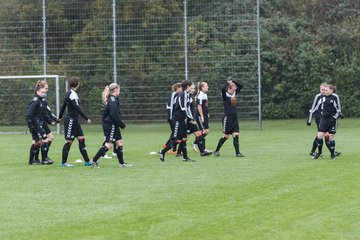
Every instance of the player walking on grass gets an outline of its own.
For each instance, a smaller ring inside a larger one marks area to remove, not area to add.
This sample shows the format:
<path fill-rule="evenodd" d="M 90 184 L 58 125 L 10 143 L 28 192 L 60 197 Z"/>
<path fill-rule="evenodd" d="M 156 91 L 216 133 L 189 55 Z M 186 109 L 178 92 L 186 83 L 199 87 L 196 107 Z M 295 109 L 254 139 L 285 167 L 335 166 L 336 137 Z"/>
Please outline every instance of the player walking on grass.
<path fill-rule="evenodd" d="M 207 93 L 209 88 L 207 83 L 205 82 L 199 82 L 198 85 L 198 92 L 196 98 L 196 113 L 195 118 L 200 132 L 201 133 L 196 136 L 196 140 L 194 141 L 193 146 L 193 147 L 195 151 L 194 144 L 198 145 L 200 151 L 200 155 L 203 156 L 211 155 L 212 151 L 206 149 L 205 144 L 207 134 L 208 136 L 209 130 L 209 125 L 208 104 L 208 98 Z"/>
<path fill-rule="evenodd" d="M 233 143 L 235 150 L 235 157 L 245 157 L 241 152 L 240 154 L 239 145 L 239 125 L 237 115 L 237 99 L 236 95 L 239 93 L 243 86 L 235 81 L 231 81 L 226 81 L 222 89 L 222 95 L 224 107 L 224 115 L 222 125 L 223 123 L 223 131 L 224 135 L 220 139 L 218 143 L 217 147 L 214 153 L 215 156 L 220 156 L 220 150 L 225 141 L 232 135 L 233 137 Z"/>
<path fill-rule="evenodd" d="M 85 143 L 85 138 L 79 120 L 79 115 L 86 120 L 88 124 L 92 124 L 90 118 L 81 110 L 80 105 L 80 100 L 78 95 L 76 92 L 80 85 L 80 81 L 78 77 L 72 77 L 67 81 L 70 88 L 65 94 L 64 102 L 60 112 L 59 118 L 63 118 L 62 117 L 66 108 L 67 108 L 68 112 L 64 120 L 64 124 L 65 138 L 66 142 L 63 147 L 62 152 L 62 161 L 61 166 L 68 167 L 74 166 L 67 163 L 68 155 L 72 144 L 75 138 L 77 138 L 79 143 L 79 149 L 85 161 L 85 166 L 92 166 L 88 156 Z"/>
<path fill-rule="evenodd" d="M 323 95 L 319 104 L 321 104 L 321 114 L 320 122 L 318 130 L 317 139 L 317 145 L 322 147 L 323 143 L 323 138 L 328 132 L 328 137 L 326 140 L 326 145 L 329 150 L 331 155 L 331 159 L 334 160 L 336 156 L 335 153 L 335 139 L 334 139 L 336 131 L 337 124 L 337 120 L 341 115 L 341 107 L 339 97 L 335 94 L 333 94 L 334 89 L 336 92 L 336 87 L 331 85 L 327 85 L 324 89 L 324 97 Z M 315 153 L 314 157 L 312 158 L 317 159 L 320 155 L 319 153 Z"/>
<path fill-rule="evenodd" d="M 60 122 L 58 117 L 57 117 L 52 113 L 51 109 L 48 104 L 47 100 L 45 96 L 42 100 L 45 106 L 43 114 L 46 117 L 43 117 L 43 127 L 47 136 L 47 138 L 43 140 L 41 146 L 42 160 L 42 164 L 53 164 L 54 162 L 48 157 L 48 153 L 53 140 L 53 135 L 50 128 L 49 128 L 48 124 L 55 125 L 55 124 Z M 39 80 L 37 83 L 36 87 L 40 87 L 45 89 L 47 95 L 48 89 L 48 83 L 44 80 Z"/>
<path fill-rule="evenodd" d="M 173 112 L 174 106 L 179 95 L 182 91 L 181 83 L 180 82 L 172 85 L 172 93 L 168 100 L 168 102 L 166 106 L 167 110 L 167 120 L 169 124 L 171 132 L 170 136 L 166 143 L 164 144 L 164 148 L 165 148 L 167 144 L 168 146 L 173 139 L 174 141 L 173 136 L 174 131 L 173 118 Z M 176 152 L 176 143 L 173 147 L 173 152 Z"/>
<path fill-rule="evenodd" d="M 309 115 L 307 121 L 307 125 L 311 127 L 312 118 L 314 115 L 317 128 L 318 131 L 322 114 L 321 111 L 321 102 L 323 98 L 325 95 L 325 88 L 330 85 L 326 83 L 322 83 L 320 86 L 320 93 L 315 96 L 311 109 L 309 111 Z M 322 151 L 323 141 L 321 138 L 321 143 L 322 144 L 318 145 L 317 134 L 314 140 L 312 148 L 310 152 L 310 156 L 314 156 L 312 157 L 316 159 L 321 156 L 322 156 Z M 337 97 L 339 105 L 340 114 L 340 118 L 342 116 L 341 111 L 341 107 L 339 98 L 335 93 L 333 89 L 333 95 Z M 325 133 L 325 141 L 328 142 L 329 138 L 329 133 Z M 339 156 L 342 152 L 336 152 L 335 150 L 335 156 Z M 317 153 L 315 152 L 318 147 L 318 151 Z M 336 86 L 334 89 L 335 89 L 336 92 Z"/>
<path fill-rule="evenodd" d="M 123 142 L 121 133 L 119 128 L 123 129 L 126 127 L 124 123 L 121 119 L 120 107 L 119 100 L 120 91 L 120 87 L 117 83 L 112 83 L 104 89 L 102 96 L 103 104 L 101 109 L 102 115 L 102 124 L 103 130 L 105 137 L 105 144 L 101 147 L 97 153 L 93 158 L 93 162 L 92 164 L 94 168 L 99 168 L 98 159 L 102 156 L 104 156 L 109 149 L 111 149 L 114 143 L 117 145 L 115 151 L 117 155 L 120 167 L 131 167 L 132 165 L 124 162 L 123 155 Z"/>
<path fill-rule="evenodd" d="M 44 122 L 43 119 L 47 116 L 43 116 L 46 106 L 43 101 L 45 97 L 46 93 L 46 89 L 40 86 L 36 86 L 35 90 L 35 94 L 33 100 L 29 103 L 26 114 L 26 121 L 29 129 L 32 135 L 32 144 L 30 150 L 29 165 L 36 165 L 43 164 L 39 160 L 39 153 L 42 143 L 47 137 L 46 133 L 43 126 Z"/>
<path fill-rule="evenodd" d="M 188 107 L 190 102 L 190 91 L 192 82 L 188 80 L 184 80 L 180 83 L 183 90 L 179 95 L 174 106 L 173 111 L 173 116 L 172 123 L 174 127 L 173 135 L 170 142 L 166 144 L 165 148 L 160 151 L 160 160 L 165 162 L 165 153 L 173 147 L 177 143 L 179 144 L 180 152 L 184 153 L 183 154 L 183 162 L 194 162 L 194 160 L 190 159 L 187 154 L 186 139 L 187 141 L 187 128 L 186 126 L 187 120 L 194 120 L 190 112 Z"/>

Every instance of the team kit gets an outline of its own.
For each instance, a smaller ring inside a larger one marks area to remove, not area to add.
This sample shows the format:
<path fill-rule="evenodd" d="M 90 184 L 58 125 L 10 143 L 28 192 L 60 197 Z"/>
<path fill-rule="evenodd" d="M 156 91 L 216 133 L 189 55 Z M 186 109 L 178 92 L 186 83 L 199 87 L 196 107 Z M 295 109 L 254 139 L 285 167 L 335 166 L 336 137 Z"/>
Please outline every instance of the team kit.
<path fill-rule="evenodd" d="M 102 94 L 101 119 L 104 136 L 104 140 L 95 156 L 90 159 L 86 150 L 85 137 L 79 120 L 81 116 L 89 125 L 92 121 L 83 111 L 80 106 L 80 100 L 76 91 L 80 86 L 80 78 L 72 77 L 68 79 L 69 90 L 65 93 L 64 100 L 58 117 L 53 114 L 46 99 L 46 95 L 48 91 L 48 83 L 44 80 L 39 80 L 35 87 L 34 96 L 27 109 L 26 116 L 26 121 L 32 136 L 28 165 L 50 165 L 55 163 L 47 156 L 53 140 L 53 135 L 49 126 L 58 124 L 62 121 L 64 125 L 65 144 L 62 149 L 61 167 L 74 167 L 68 163 L 68 157 L 73 141 L 77 138 L 79 145 L 79 150 L 84 160 L 84 165 L 89 167 L 100 168 L 98 160 L 102 157 L 106 157 L 109 150 L 113 147 L 113 155 L 118 157 L 119 167 L 132 167 L 132 164 L 124 162 L 122 131 L 126 126 L 122 120 L 119 100 L 120 92 L 120 85 L 113 83 L 105 87 Z M 166 105 L 167 115 L 167 122 L 169 123 L 170 135 L 163 147 L 158 153 L 160 161 L 164 162 L 167 153 L 172 153 L 182 158 L 183 162 L 196 162 L 188 156 L 187 143 L 189 136 L 194 135 L 195 139 L 191 144 L 194 151 L 199 152 L 201 157 L 212 155 L 220 156 L 220 150 L 224 143 L 232 136 L 235 153 L 234 157 L 246 157 L 240 152 L 239 135 L 239 125 L 237 110 L 238 94 L 244 86 L 233 80 L 226 80 L 221 90 L 224 109 L 222 121 L 223 135 L 219 140 L 216 149 L 212 151 L 206 148 L 206 138 L 209 133 L 208 91 L 209 87 L 205 81 L 197 82 L 197 91 L 194 83 L 189 80 L 184 80 L 173 85 L 171 94 Z M 340 99 L 336 93 L 336 86 L 324 82 L 320 86 L 320 93 L 315 96 L 306 125 L 311 126 L 313 116 L 317 125 L 317 132 L 309 155 L 315 160 L 323 155 L 322 149 L 324 141 L 330 153 L 330 159 L 334 160 L 341 153 L 335 150 L 335 136 L 338 118 L 342 118 Z"/>

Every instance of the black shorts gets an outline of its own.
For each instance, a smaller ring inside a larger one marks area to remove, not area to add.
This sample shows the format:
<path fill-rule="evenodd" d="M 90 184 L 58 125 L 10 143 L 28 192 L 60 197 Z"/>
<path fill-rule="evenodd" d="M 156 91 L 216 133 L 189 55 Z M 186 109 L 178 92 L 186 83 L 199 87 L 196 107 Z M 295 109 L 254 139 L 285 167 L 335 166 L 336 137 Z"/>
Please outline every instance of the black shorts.
<path fill-rule="evenodd" d="M 196 124 L 190 123 L 190 121 L 188 121 L 187 124 L 187 134 L 191 134 L 195 132 L 199 131 L 199 130 Z"/>
<path fill-rule="evenodd" d="M 318 132 L 329 132 L 331 134 L 335 134 L 336 132 L 337 124 L 337 120 L 333 118 L 321 118 L 318 130 Z"/>
<path fill-rule="evenodd" d="M 173 137 L 174 139 L 181 140 L 185 138 L 187 138 L 187 133 L 186 120 L 184 119 L 173 119 L 173 128 L 174 126 Z"/>
<path fill-rule="evenodd" d="M 107 142 L 111 142 L 113 143 L 117 141 L 118 140 L 122 140 L 122 136 L 119 127 L 116 127 L 115 124 L 102 124 L 104 134 L 106 143 Z"/>
<path fill-rule="evenodd" d="M 80 136 L 84 136 L 81 126 L 77 118 L 68 117 L 68 115 L 64 120 L 64 128 L 65 139 L 68 140 L 74 140 L 76 136 L 77 137 Z"/>
<path fill-rule="evenodd" d="M 52 133 L 51 132 L 51 130 L 46 122 L 43 123 L 43 127 L 44 129 L 46 134 Z"/>
<path fill-rule="evenodd" d="M 225 115 L 223 118 L 223 123 L 222 121 L 223 129 L 223 133 L 226 134 L 231 134 L 235 132 L 239 132 L 239 125 L 238 120 L 236 114 L 235 116 L 231 115 Z"/>
<path fill-rule="evenodd" d="M 204 122 L 201 122 L 201 116 L 199 115 L 196 116 L 196 121 L 198 125 L 198 127 L 200 130 L 209 129 L 209 120 L 207 116 L 204 116 Z"/>
<path fill-rule="evenodd" d="M 47 135 L 42 125 L 38 126 L 36 128 L 30 129 L 30 131 L 32 135 L 32 140 L 36 141 L 37 142 L 41 140 L 46 139 Z"/>

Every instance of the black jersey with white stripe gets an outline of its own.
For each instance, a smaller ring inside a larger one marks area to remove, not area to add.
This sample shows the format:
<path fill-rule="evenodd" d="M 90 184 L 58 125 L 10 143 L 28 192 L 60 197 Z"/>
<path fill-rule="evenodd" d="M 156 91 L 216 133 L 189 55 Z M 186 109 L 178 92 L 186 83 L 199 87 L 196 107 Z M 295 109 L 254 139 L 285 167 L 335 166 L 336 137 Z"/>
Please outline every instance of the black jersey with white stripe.
<path fill-rule="evenodd" d="M 176 100 L 173 110 L 173 116 L 178 119 L 187 119 L 185 118 L 193 119 L 189 106 L 190 102 L 190 94 L 186 91 L 180 92 Z"/>
<path fill-rule="evenodd" d="M 232 81 L 236 86 L 237 87 L 236 91 L 232 94 L 230 94 L 226 91 L 229 85 L 229 84 L 227 81 L 224 85 L 222 89 L 222 95 L 224 107 L 224 114 L 227 115 L 236 115 L 237 113 L 237 99 L 236 95 L 239 93 L 242 88 L 242 85 L 234 81 Z"/>
<path fill-rule="evenodd" d="M 117 127 L 124 128 L 125 126 L 124 122 L 121 119 L 120 105 L 119 98 L 115 96 L 110 94 L 108 98 L 108 101 L 102 105 L 101 111 L 102 113 L 102 122 L 105 124 L 113 124 Z"/>
<path fill-rule="evenodd" d="M 32 128 L 41 125 L 43 122 L 43 113 L 46 106 L 45 105 L 42 97 L 36 94 L 35 94 L 33 99 L 32 100 L 28 105 L 27 111 L 26 114 L 26 121 L 28 125 L 29 128 Z"/>
<path fill-rule="evenodd" d="M 328 96 L 323 96 L 322 99 L 321 108 L 322 116 L 326 118 L 332 118 L 336 119 L 338 118 L 341 111 L 341 107 L 339 98 L 336 94 L 332 94 Z"/>
<path fill-rule="evenodd" d="M 312 119 L 312 115 L 313 117 L 314 115 L 317 122 L 320 120 L 321 116 L 321 110 L 320 108 L 323 95 L 319 93 L 315 96 L 311 109 L 309 110 L 309 114 L 307 122 L 310 123 L 311 123 Z"/>
<path fill-rule="evenodd" d="M 207 94 L 201 91 L 200 91 L 196 98 L 196 103 L 197 105 L 201 105 L 202 111 L 204 116 L 207 116 L 208 114 L 208 98 Z M 198 111 L 197 114 L 198 115 L 199 115 Z"/>
<path fill-rule="evenodd" d="M 76 92 L 72 89 L 70 89 L 65 93 L 64 102 L 60 112 L 59 118 L 63 118 L 62 117 L 66 108 L 66 106 L 68 111 L 67 116 L 74 118 L 78 118 L 79 115 L 86 120 L 88 120 L 89 119 L 85 113 L 84 113 L 80 107 L 80 100 Z"/>
<path fill-rule="evenodd" d="M 43 114 L 43 120 L 47 122 L 48 124 L 52 124 L 50 123 L 57 121 L 57 117 L 53 114 L 51 109 L 47 102 L 46 98 L 43 98 L 42 100 L 45 106 Z"/>
<path fill-rule="evenodd" d="M 176 102 L 176 100 L 179 94 L 177 92 L 173 92 L 169 98 L 168 101 L 166 108 L 167 108 L 167 115 L 168 121 L 171 121 L 173 117 L 173 109 Z"/>

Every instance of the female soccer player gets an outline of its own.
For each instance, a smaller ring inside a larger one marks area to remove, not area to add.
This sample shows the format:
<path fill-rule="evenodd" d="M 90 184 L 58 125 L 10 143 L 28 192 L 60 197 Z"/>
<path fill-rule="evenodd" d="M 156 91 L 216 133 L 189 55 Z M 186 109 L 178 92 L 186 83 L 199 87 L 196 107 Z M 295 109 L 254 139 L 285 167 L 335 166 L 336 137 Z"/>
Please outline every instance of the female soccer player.
<path fill-rule="evenodd" d="M 233 143 L 235 150 L 235 157 L 245 157 L 241 152 L 240 154 L 239 145 L 239 127 L 237 115 L 237 100 L 236 96 L 242 88 L 242 85 L 241 85 L 235 81 L 226 81 L 222 89 L 222 95 L 224 107 L 223 127 L 223 131 L 224 135 L 220 139 L 218 143 L 217 147 L 214 153 L 215 156 L 220 156 L 220 149 L 224 143 L 229 137 L 231 134 L 233 137 Z"/>
<path fill-rule="evenodd" d="M 46 89 L 40 86 L 36 86 L 35 91 L 35 95 L 33 99 L 29 104 L 26 114 L 26 121 L 29 129 L 32 135 L 32 144 L 30 150 L 29 165 L 37 165 L 42 163 L 38 160 L 39 150 L 43 140 L 47 139 L 47 135 L 43 127 L 43 113 L 46 106 L 43 102 L 43 100 L 46 94 Z"/>
<path fill-rule="evenodd" d="M 167 120 L 169 124 L 171 132 L 170 136 L 166 143 L 165 142 L 164 147 L 165 149 L 166 145 L 170 144 L 171 141 L 173 137 L 174 127 L 172 120 L 173 118 L 173 109 L 177 99 L 179 95 L 182 91 L 181 83 L 180 82 L 172 85 L 172 93 L 168 100 L 167 107 L 166 105 L 167 111 Z M 173 148 L 173 152 L 176 152 L 176 145 L 174 145 Z"/>
<path fill-rule="evenodd" d="M 42 159 L 42 164 L 50 164 L 48 165 L 55 163 L 48 156 L 48 152 L 50 147 L 53 140 L 53 135 L 50 128 L 49 128 L 48 124 L 55 125 L 55 124 L 60 122 L 58 118 L 52 112 L 50 107 L 49 106 L 45 96 L 42 100 L 43 100 L 43 103 L 45 106 L 43 115 L 47 115 L 42 119 L 43 121 L 43 127 L 47 135 L 47 138 L 42 141 L 41 149 Z M 48 89 L 48 83 L 44 80 L 39 80 L 36 85 L 36 87 L 40 87 L 45 89 L 47 95 Z"/>
<path fill-rule="evenodd" d="M 329 85 L 326 83 L 322 83 L 320 86 L 320 93 L 315 96 L 311 109 L 309 111 L 309 115 L 307 121 L 307 125 L 310 126 L 312 121 L 312 117 L 314 116 L 315 117 L 315 121 L 317 126 L 317 130 L 318 130 L 320 122 L 321 116 L 321 109 L 319 109 L 321 102 L 323 95 L 324 97 L 325 91 L 325 87 Z M 313 142 L 313 146 L 310 152 L 310 155 L 313 156 L 315 155 L 316 148 L 318 147 L 317 142 L 317 134 Z M 320 145 L 318 151 L 319 155 L 323 154 L 322 153 L 322 145 Z"/>
<path fill-rule="evenodd" d="M 341 112 L 340 103 L 338 96 L 333 94 L 334 86 L 329 85 L 324 88 L 324 96 L 322 97 L 321 104 L 322 113 L 319 126 L 317 137 L 317 145 L 320 146 L 323 144 L 323 139 L 327 132 L 328 134 L 328 139 L 326 140 L 326 144 L 329 150 L 331 155 L 331 159 L 334 160 L 336 156 L 335 155 L 335 141 L 334 139 L 336 131 L 337 123 L 337 119 L 341 116 Z M 316 153 L 313 158 L 316 159 L 321 155 L 318 153 Z"/>
<path fill-rule="evenodd" d="M 120 130 L 119 128 L 123 129 L 126 127 L 124 123 L 121 119 L 119 100 L 120 90 L 120 86 L 115 83 L 112 83 L 104 89 L 102 96 L 103 100 L 103 104 L 101 109 L 102 113 L 102 125 L 105 137 L 105 145 L 101 147 L 93 159 L 93 163 L 92 164 L 94 168 L 99 168 L 98 160 L 101 156 L 105 155 L 108 150 L 112 148 L 114 142 L 116 145 L 116 151 L 120 167 L 131 167 L 132 165 L 124 162 L 123 155 L 123 142 Z"/>
<path fill-rule="evenodd" d="M 78 77 L 72 77 L 68 80 L 68 84 L 70 88 L 65 94 L 63 106 L 62 106 L 59 117 L 61 119 L 67 106 L 68 112 L 64 120 L 64 127 L 66 143 L 63 147 L 62 154 L 62 161 L 61 166 L 68 167 L 74 166 L 67 163 L 68 155 L 72 144 L 75 138 L 77 138 L 79 142 L 79 149 L 85 161 L 85 166 L 90 166 L 92 165 L 88 156 L 85 143 L 85 138 L 80 124 L 78 119 L 79 115 L 85 119 L 88 124 L 92 124 L 90 118 L 81 110 L 80 106 L 80 101 L 79 97 L 76 92 L 80 85 L 80 81 Z"/>
<path fill-rule="evenodd" d="M 173 135 L 170 142 L 166 144 L 165 148 L 160 151 L 160 160 L 165 162 L 165 153 L 173 147 L 175 143 L 179 143 L 180 150 L 183 154 L 183 162 L 194 162 L 194 160 L 190 159 L 187 154 L 187 150 L 186 145 L 187 134 L 186 123 L 187 119 L 193 120 L 191 114 L 188 109 L 188 105 L 190 101 L 190 95 L 189 93 L 191 88 L 192 82 L 188 80 L 184 80 L 180 83 L 183 90 L 179 95 L 176 101 L 175 105 L 173 109 L 173 117 L 172 121 L 174 128 Z"/>
<path fill-rule="evenodd" d="M 209 88 L 207 83 L 202 81 L 198 83 L 198 92 L 196 98 L 196 113 L 195 117 L 198 127 L 201 131 L 201 135 L 196 137 L 194 144 L 196 144 L 199 146 L 200 154 L 202 156 L 211 155 L 212 151 L 206 149 L 205 144 L 205 138 L 209 132 L 208 102 L 208 98 L 207 93 Z M 193 147 L 195 151 L 194 145 L 193 146 Z"/>

